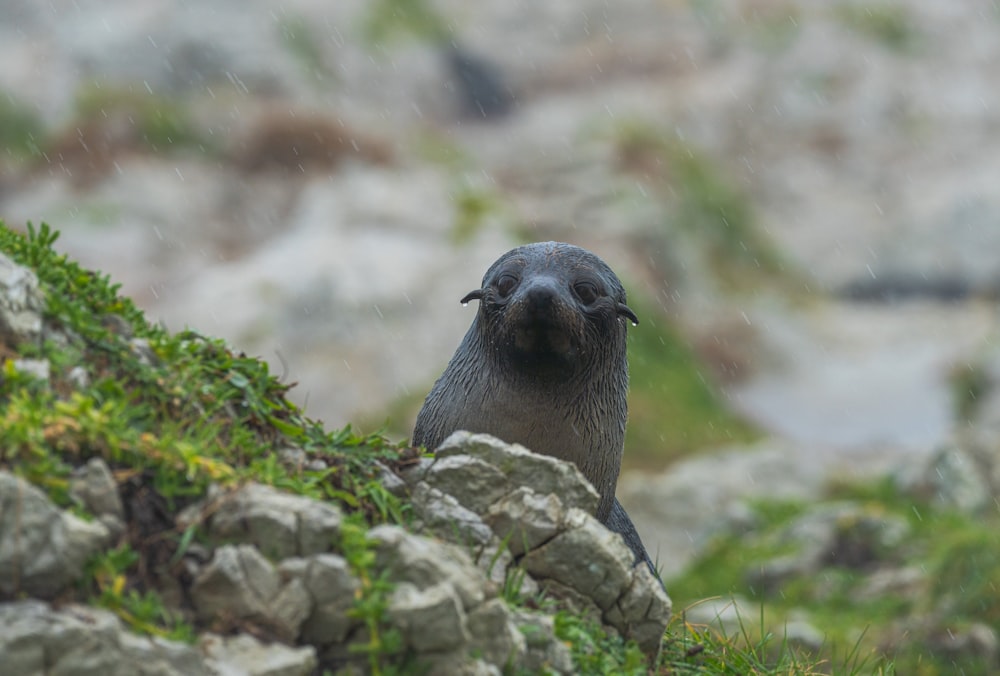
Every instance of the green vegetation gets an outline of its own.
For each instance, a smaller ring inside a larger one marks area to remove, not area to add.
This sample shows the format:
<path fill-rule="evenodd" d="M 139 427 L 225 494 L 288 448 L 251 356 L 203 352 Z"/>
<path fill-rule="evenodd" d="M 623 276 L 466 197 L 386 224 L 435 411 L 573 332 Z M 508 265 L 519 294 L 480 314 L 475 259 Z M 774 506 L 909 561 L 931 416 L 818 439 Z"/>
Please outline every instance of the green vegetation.
<path fill-rule="evenodd" d="M 491 215 L 502 211 L 503 202 L 496 195 L 484 189 L 468 185 L 462 185 L 457 191 L 454 197 L 455 219 L 452 230 L 452 240 L 457 244 L 464 243 L 473 237 L 483 226 Z"/>
<path fill-rule="evenodd" d="M 879 42 L 894 51 L 905 52 L 913 49 L 918 41 L 918 33 L 905 4 L 858 2 L 836 4 L 835 16 L 845 25 Z"/>
<path fill-rule="evenodd" d="M 797 550 L 803 542 L 788 539 L 788 527 L 812 508 L 800 503 L 761 502 L 754 510 L 758 521 L 751 535 L 719 537 L 685 573 L 666 584 L 679 608 L 719 595 L 740 597 L 761 608 L 762 621 L 744 633 L 741 643 L 745 648 L 764 635 L 782 635 L 784 624 L 795 614 L 808 613 L 809 622 L 826 633 L 826 642 L 819 657 L 832 665 L 865 663 L 865 673 L 916 673 L 933 676 L 955 673 L 989 673 L 982 656 L 971 649 L 951 651 L 942 646 L 943 633 L 959 632 L 978 623 L 995 627 L 1000 619 L 1000 562 L 1000 519 L 995 512 L 983 518 L 972 517 L 903 495 L 888 479 L 869 485 L 842 485 L 831 488 L 827 501 L 851 501 L 873 518 L 903 522 L 911 529 L 904 541 L 886 550 L 872 549 L 872 560 L 858 566 L 826 560 L 816 572 L 790 577 L 777 583 L 761 584 L 758 575 L 763 565 Z M 917 580 L 902 573 L 898 578 L 905 589 L 877 591 L 877 580 L 903 568 L 919 573 Z M 852 534 L 851 524 L 837 524 Z"/>
<path fill-rule="evenodd" d="M 128 575 L 139 564 L 140 556 L 127 543 L 95 556 L 88 564 L 89 583 L 97 589 L 96 604 L 113 612 L 136 631 L 173 640 L 193 643 L 197 636 L 193 626 L 177 613 L 166 608 L 158 594 L 152 590 L 141 593 L 134 588 L 129 588 Z M 82 590 L 85 597 L 89 590 Z"/>
<path fill-rule="evenodd" d="M 443 42 L 449 37 L 450 31 L 446 22 L 427 0 L 375 0 L 369 6 L 362 33 L 370 45 L 378 46 L 389 41 L 406 36 L 438 43 Z"/>
<path fill-rule="evenodd" d="M 755 45 L 766 52 L 774 54 L 779 53 L 795 42 L 801 32 L 802 13 L 799 7 L 791 2 L 762 5 L 754 7 L 746 18 L 749 36 Z"/>
<path fill-rule="evenodd" d="M 558 612 L 555 617 L 555 635 L 570 646 L 578 673 L 598 675 L 607 674 L 632 674 L 640 676 L 648 673 L 647 661 L 635 643 L 625 641 L 619 637 L 606 635 L 597 623 L 569 612 Z"/>
<path fill-rule="evenodd" d="M 629 302 L 642 321 L 639 326 L 629 329 L 628 342 L 630 369 L 629 418 L 626 432 L 625 457 L 626 466 L 662 467 L 668 462 L 705 447 L 753 440 L 758 434 L 751 425 L 737 417 L 723 406 L 715 389 L 699 367 L 699 360 L 693 351 L 655 309 L 634 301 Z"/>
<path fill-rule="evenodd" d="M 307 19 L 300 17 L 286 18 L 280 22 L 280 35 L 283 44 L 297 61 L 307 75 L 322 79 L 330 73 L 324 61 L 321 45 L 314 29 Z"/>
<path fill-rule="evenodd" d="M 956 417 L 960 420 L 972 420 L 977 414 L 983 399 L 990 394 L 994 385 L 988 371 L 983 364 L 967 364 L 963 366 L 954 368 L 950 375 L 951 394 Z"/>
<path fill-rule="evenodd" d="M 0 93 L 0 158 L 12 159 L 16 161 L 40 155 L 40 147 L 44 144 L 46 132 L 39 115 L 26 105 L 18 101 L 8 94 Z"/>
<path fill-rule="evenodd" d="M 266 363 L 232 352 L 223 342 L 187 332 L 174 335 L 146 322 L 141 312 L 104 276 L 84 270 L 51 249 L 58 235 L 45 225 L 22 236 L 0 225 L 0 251 L 36 271 L 46 295 L 45 323 L 63 337 L 40 345 L 1 345 L 4 354 L 48 359 L 52 373 L 48 382 L 20 373 L 7 358 L 0 373 L 0 468 L 19 474 L 44 489 L 57 504 L 68 506 L 69 473 L 92 457 L 102 457 L 130 489 L 131 500 L 162 507 L 156 513 L 174 512 L 203 495 L 209 484 L 234 485 L 253 479 L 297 494 L 339 502 L 351 517 L 345 527 L 343 550 L 364 584 L 356 607 L 379 651 L 390 643 L 376 630 L 387 589 L 364 572 L 371 561 L 360 544 L 368 524 L 407 521 L 407 507 L 379 484 L 376 460 L 393 463 L 408 451 L 377 434 L 360 436 L 349 428 L 329 433 L 284 398 L 289 387 L 270 376 Z M 154 592 L 153 570 L 138 561 L 175 561 L 197 533 L 182 530 L 166 517 L 158 524 L 132 524 L 127 530 L 131 539 L 92 560 L 78 594 L 116 612 L 137 631 L 178 638 L 190 637 L 192 628 L 166 610 Z M 297 470 L 277 460 L 278 449 L 293 445 L 325 461 L 326 470 Z M 87 370 L 86 383 L 69 373 L 78 366 Z"/>
<path fill-rule="evenodd" d="M 214 150 L 209 140 L 197 126 L 184 106 L 169 98 L 157 95 L 146 89 L 139 89 L 133 86 L 121 87 L 101 86 L 96 84 L 82 89 L 77 94 L 75 109 L 77 114 L 72 126 L 85 135 L 92 130 L 108 128 L 103 138 L 86 139 L 90 145 L 106 142 L 113 136 L 120 142 L 141 144 L 156 152 L 169 151 L 188 147 L 205 153 Z M 128 127 L 126 134 L 117 130 L 110 134 L 116 119 Z"/>
<path fill-rule="evenodd" d="M 664 235 L 675 229 L 691 239 L 697 246 L 707 268 L 712 270 L 718 279 L 733 290 L 744 290 L 787 273 L 775 248 L 757 224 L 749 197 L 706 156 L 695 148 L 674 138 L 666 132 L 643 123 L 633 122 L 622 125 L 614 131 L 619 165 L 622 170 L 636 175 L 655 190 L 671 211 L 670 223 L 664 225 Z"/>

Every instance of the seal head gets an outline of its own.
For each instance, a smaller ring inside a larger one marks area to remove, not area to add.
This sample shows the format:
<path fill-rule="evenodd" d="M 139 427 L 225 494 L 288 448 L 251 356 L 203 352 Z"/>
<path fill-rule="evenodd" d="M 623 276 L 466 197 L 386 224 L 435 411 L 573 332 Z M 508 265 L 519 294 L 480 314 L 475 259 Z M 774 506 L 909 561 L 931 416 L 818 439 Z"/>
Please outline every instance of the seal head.
<path fill-rule="evenodd" d="M 585 250 L 567 244 L 546 243 L 517 248 L 502 257 L 485 273 L 481 288 L 467 294 L 461 301 L 480 300 L 477 322 L 491 339 L 488 354 L 504 372 L 531 382 L 540 387 L 563 384 L 586 376 L 606 359 L 607 337 L 622 331 L 621 318 L 627 318 L 635 325 L 639 320 L 625 302 L 625 293 L 619 280 L 603 261 Z"/>

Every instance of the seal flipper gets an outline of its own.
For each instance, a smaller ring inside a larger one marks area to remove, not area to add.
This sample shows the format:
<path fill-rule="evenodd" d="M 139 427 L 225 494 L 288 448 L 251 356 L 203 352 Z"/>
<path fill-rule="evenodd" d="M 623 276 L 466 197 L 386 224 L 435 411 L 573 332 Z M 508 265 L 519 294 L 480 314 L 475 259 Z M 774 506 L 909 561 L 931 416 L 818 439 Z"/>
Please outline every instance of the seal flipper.
<path fill-rule="evenodd" d="M 661 578 L 649 556 L 633 523 L 620 502 L 615 498 L 611 511 L 604 524 L 611 530 L 621 535 L 635 556 L 634 565 L 638 565 L 644 561 L 656 579 Z"/>

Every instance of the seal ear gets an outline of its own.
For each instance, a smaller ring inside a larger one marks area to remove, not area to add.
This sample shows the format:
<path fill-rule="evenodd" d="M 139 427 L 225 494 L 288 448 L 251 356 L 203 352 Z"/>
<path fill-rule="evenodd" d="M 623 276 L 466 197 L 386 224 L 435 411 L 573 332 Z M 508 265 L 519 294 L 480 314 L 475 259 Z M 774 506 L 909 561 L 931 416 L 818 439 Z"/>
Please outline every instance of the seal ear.
<path fill-rule="evenodd" d="M 480 300 L 483 298 L 484 292 L 481 288 L 467 293 L 460 301 L 461 305 L 466 305 L 469 301 L 474 300 Z"/>
<path fill-rule="evenodd" d="M 617 303 L 617 314 L 626 317 L 631 321 L 633 325 L 638 325 L 639 321 L 636 315 L 633 310 L 623 303 Z"/>

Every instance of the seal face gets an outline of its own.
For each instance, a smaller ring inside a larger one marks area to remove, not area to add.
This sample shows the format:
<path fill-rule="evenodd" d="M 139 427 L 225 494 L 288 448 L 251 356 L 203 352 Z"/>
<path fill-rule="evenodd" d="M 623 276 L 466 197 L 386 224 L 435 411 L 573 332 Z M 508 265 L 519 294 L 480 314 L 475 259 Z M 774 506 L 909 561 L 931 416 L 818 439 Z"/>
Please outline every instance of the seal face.
<path fill-rule="evenodd" d="M 637 321 L 625 304 L 625 293 L 614 273 L 598 258 L 585 250 L 567 244 L 545 243 L 518 248 L 501 257 L 485 274 L 481 288 L 468 294 L 462 301 L 481 300 L 477 320 L 482 322 L 482 329 L 491 339 L 491 353 L 502 372 L 533 381 L 539 386 L 561 384 L 583 376 L 600 361 L 608 346 L 607 336 L 622 331 L 620 314 Z"/>

